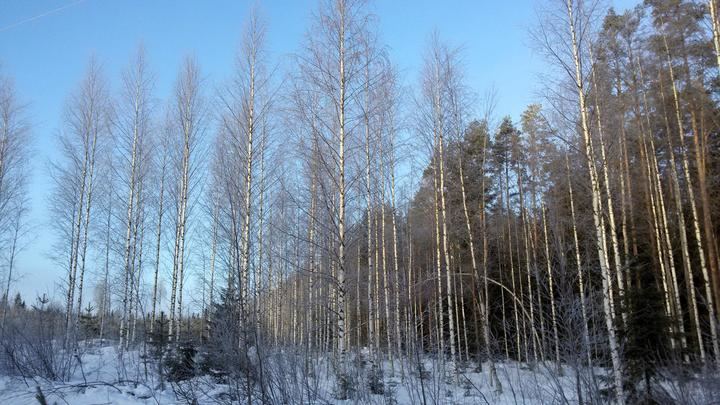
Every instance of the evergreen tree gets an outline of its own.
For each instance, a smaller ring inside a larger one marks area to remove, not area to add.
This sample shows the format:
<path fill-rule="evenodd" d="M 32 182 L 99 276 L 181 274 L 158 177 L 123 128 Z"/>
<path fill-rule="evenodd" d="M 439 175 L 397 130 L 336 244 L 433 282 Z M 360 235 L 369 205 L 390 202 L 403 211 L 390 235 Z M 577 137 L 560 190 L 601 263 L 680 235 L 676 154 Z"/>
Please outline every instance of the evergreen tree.
<path fill-rule="evenodd" d="M 646 255 L 633 262 L 632 272 L 638 275 L 640 284 L 629 293 L 629 299 L 631 311 L 628 320 L 628 328 L 626 332 L 624 353 L 626 368 L 625 373 L 626 379 L 626 386 L 632 389 L 630 395 L 633 403 L 654 403 L 653 380 L 656 376 L 659 369 L 668 358 L 669 351 L 668 320 L 663 309 L 663 296 L 658 287 L 657 272 L 652 266 L 652 259 Z"/>
<path fill-rule="evenodd" d="M 25 302 L 22 298 L 20 293 L 18 292 L 15 297 L 14 300 L 13 306 L 16 311 L 21 310 L 19 311 L 25 310 L 26 306 Z"/>
<path fill-rule="evenodd" d="M 254 336 L 254 334 L 244 330 L 249 326 L 239 324 L 240 315 L 234 292 L 226 288 L 220 291 L 219 301 L 213 303 L 210 309 L 211 313 L 207 334 L 207 340 L 202 347 L 200 365 L 203 370 L 217 377 L 230 376 L 238 376 L 248 368 L 247 356 L 242 349 L 253 346 L 251 342 L 239 346 L 239 342 L 249 336 Z"/>

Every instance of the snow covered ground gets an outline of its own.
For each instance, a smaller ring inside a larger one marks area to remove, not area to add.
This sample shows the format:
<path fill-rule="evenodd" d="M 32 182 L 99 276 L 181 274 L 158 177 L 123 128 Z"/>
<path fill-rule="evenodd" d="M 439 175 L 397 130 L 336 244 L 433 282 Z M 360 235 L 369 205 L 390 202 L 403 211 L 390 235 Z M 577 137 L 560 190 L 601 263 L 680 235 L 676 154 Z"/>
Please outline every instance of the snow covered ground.
<path fill-rule="evenodd" d="M 519 363 L 499 363 L 496 371 L 502 384 L 502 393 L 491 385 L 486 366 L 482 372 L 475 372 L 476 366 L 463 367 L 457 382 L 451 380 L 436 371 L 440 367 L 432 360 L 426 358 L 423 362 L 426 371 L 424 380 L 418 379 L 417 366 L 406 361 L 401 364 L 397 361 L 391 366 L 389 362 L 383 363 L 384 394 L 374 394 L 362 386 L 368 384 L 366 376 L 351 367 L 350 374 L 355 374 L 354 381 L 355 398 L 341 401 L 334 398 L 337 387 L 336 379 L 327 362 L 323 360 L 312 361 L 315 377 L 308 377 L 303 386 L 313 386 L 294 398 L 303 403 L 384 403 L 413 404 L 426 403 L 471 404 L 557 403 L 577 401 L 574 395 L 574 380 L 571 376 L 551 377 L 555 373 L 537 372 L 541 370 L 550 371 L 545 365 L 537 365 L 534 371 Z M 49 381 L 41 378 L 26 379 L 5 376 L 0 378 L 0 403 L 9 405 L 37 403 L 38 387 L 50 404 L 169 404 L 187 402 L 176 395 L 177 388 L 168 383 L 163 389 L 151 362 L 143 363 L 141 354 L 136 351 L 126 352 L 120 362 L 115 346 L 89 348 L 68 382 Z M 187 387 L 192 386 L 199 403 L 230 403 L 229 387 L 214 382 L 208 377 L 199 377 L 183 384 Z"/>
<path fill-rule="evenodd" d="M 565 368 L 560 376 L 552 363 L 537 364 L 531 369 L 524 363 L 507 362 L 497 363 L 497 375 L 502 386 L 501 392 L 491 382 L 487 365 L 480 371 L 472 364 L 461 367 L 458 380 L 454 381 L 437 370 L 443 369 L 437 362 L 429 358 L 423 359 L 424 379 L 419 379 L 418 364 L 407 360 L 401 363 L 396 360 L 393 365 L 385 361 L 382 376 L 384 394 L 371 394 L 371 378 L 367 371 L 371 368 L 354 354 L 350 354 L 348 372 L 351 376 L 350 389 L 355 391 L 352 399 L 336 400 L 338 383 L 330 363 L 324 359 L 317 359 L 307 362 L 313 371 L 307 372 L 305 367 L 292 366 L 286 360 L 296 355 L 279 352 L 277 356 L 284 359 L 275 370 L 274 381 L 284 381 L 288 384 L 273 394 L 273 403 L 366 404 L 557 404 L 578 403 L 576 386 L 577 378 L 588 378 L 588 373 L 577 374 L 570 368 Z M 140 351 L 126 352 L 120 362 L 115 346 L 87 348 L 68 382 L 49 381 L 39 378 L 27 379 L 6 376 L 0 377 L 0 404 L 20 405 L 37 403 L 38 388 L 50 404 L 171 404 L 192 402 L 187 398 L 196 398 L 198 404 L 216 404 L 247 403 L 243 397 L 239 402 L 230 395 L 231 387 L 218 383 L 208 376 L 198 377 L 180 384 L 161 384 L 153 362 L 144 362 Z M 269 373 L 273 373 L 273 361 L 269 356 L 266 365 Z M 596 383 L 601 384 L 603 371 L 598 368 Z M 275 378 L 283 373 L 281 380 Z"/>
<path fill-rule="evenodd" d="M 9 405 L 39 403 L 36 398 L 38 387 L 45 396 L 49 404 L 76 404 L 80 405 L 91 404 L 142 404 L 175 403 L 175 396 L 172 390 L 158 391 L 144 384 L 138 384 L 133 381 L 140 381 L 138 370 L 129 370 L 121 366 L 115 347 L 107 346 L 90 350 L 82 356 L 82 361 L 73 374 L 73 378 L 66 382 L 49 381 L 38 377 L 31 379 L 26 379 L 6 376 L 0 377 L 0 403 Z M 126 364 L 138 364 L 138 352 L 125 353 Z"/>

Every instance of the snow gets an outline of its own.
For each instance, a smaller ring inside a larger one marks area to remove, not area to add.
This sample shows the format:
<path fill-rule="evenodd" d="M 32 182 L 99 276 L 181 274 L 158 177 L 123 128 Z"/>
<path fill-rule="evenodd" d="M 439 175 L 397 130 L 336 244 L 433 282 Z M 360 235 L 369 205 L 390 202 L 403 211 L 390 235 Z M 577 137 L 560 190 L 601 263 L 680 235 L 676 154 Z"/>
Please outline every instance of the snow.
<path fill-rule="evenodd" d="M 7 405 L 21 405 L 37 403 L 36 397 L 38 386 L 46 398 L 48 403 L 88 405 L 93 404 L 142 404 L 175 403 L 173 390 L 158 391 L 132 380 L 139 381 L 137 374 L 120 366 L 117 350 L 114 346 L 106 346 L 87 350 L 82 356 L 81 367 L 77 368 L 72 378 L 65 382 L 51 381 L 38 377 L 24 379 L 19 377 L 4 376 L 0 377 L 0 403 Z M 136 363 L 139 357 L 137 352 L 125 353 L 126 363 Z M 129 378 L 122 378 L 124 373 Z"/>
<path fill-rule="evenodd" d="M 422 358 L 423 378 L 419 378 L 418 360 L 408 359 L 382 362 L 382 393 L 372 394 L 371 387 L 378 370 L 367 362 L 370 352 L 361 350 L 348 354 L 345 372 L 349 381 L 348 387 L 353 393 L 350 399 L 338 400 L 338 381 L 330 354 L 306 358 L 302 353 L 285 349 L 263 356 L 262 361 L 266 378 L 272 379 L 276 391 L 268 402 L 314 404 L 458 404 L 578 404 L 576 381 L 588 378 L 591 374 L 584 368 L 578 376 L 575 369 L 567 366 L 560 372 L 553 362 L 543 362 L 532 365 L 512 361 L 496 362 L 497 376 L 501 384 L 501 390 L 491 383 L 488 364 L 483 364 L 480 371 L 478 365 L 470 363 L 459 366 L 457 380 L 449 377 L 442 371 L 447 368 L 435 358 L 428 356 Z M 50 404 L 176 404 L 188 402 L 181 392 L 197 398 L 197 404 L 239 403 L 230 399 L 246 386 L 238 380 L 231 386 L 221 383 L 209 376 L 199 376 L 180 384 L 160 383 L 157 373 L 157 363 L 153 360 L 147 361 L 141 350 L 133 350 L 120 354 L 114 345 L 101 346 L 96 341 L 83 348 L 81 359 L 68 381 L 50 381 L 39 377 L 25 378 L 14 376 L 0 376 L 0 405 L 21 405 L 38 403 L 36 397 L 39 388 Z M 682 403 L 706 403 L 713 391 L 712 386 L 717 383 L 717 375 L 713 374 L 706 377 L 698 376 L 689 385 L 667 380 L 662 383 L 664 393 Z M 600 390 L 610 391 L 603 382 L 608 381 L 606 369 L 596 368 L 592 371 Z M 260 361 L 257 350 L 253 350 L 255 360 Z M 594 397 L 594 402 L 610 400 Z"/>
<path fill-rule="evenodd" d="M 353 376 L 352 389 L 356 390 L 355 398 L 342 401 L 336 399 L 337 381 L 328 360 L 320 358 L 312 362 L 315 368 L 313 382 L 316 387 L 314 398 L 306 402 L 307 392 L 296 397 L 298 402 L 346 404 L 357 403 L 386 403 L 409 404 L 422 403 L 423 390 L 426 403 L 471 404 L 559 403 L 575 402 L 574 374 L 566 372 L 564 376 L 557 376 L 552 364 L 536 364 L 533 370 L 523 363 L 507 362 L 497 363 L 497 373 L 502 385 L 502 393 L 491 385 L 487 364 L 480 373 L 474 364 L 461 368 L 457 383 L 437 371 L 441 368 L 438 362 L 430 358 L 422 359 L 427 378 L 419 381 L 416 364 L 408 360 L 383 363 L 383 394 L 370 394 L 367 373 L 362 372 L 368 365 L 355 362 L 347 371 Z M 121 362 L 115 346 L 86 348 L 81 363 L 70 380 L 65 382 L 49 381 L 39 378 L 0 377 L 0 403 L 10 405 L 35 403 L 38 386 L 51 404 L 163 404 L 184 403 L 176 397 L 170 383 L 161 389 L 153 363 L 144 364 L 140 351 L 125 352 Z M 202 389 L 197 390 L 200 403 L 214 403 L 230 397 L 230 387 L 213 381 L 208 377 L 197 377 L 191 381 Z M 287 359 L 294 354 L 278 352 L 277 356 Z M 361 351 L 359 359 L 367 358 L 368 353 Z M 350 355 L 351 361 L 361 361 Z M 283 372 L 293 373 L 280 367 Z"/>

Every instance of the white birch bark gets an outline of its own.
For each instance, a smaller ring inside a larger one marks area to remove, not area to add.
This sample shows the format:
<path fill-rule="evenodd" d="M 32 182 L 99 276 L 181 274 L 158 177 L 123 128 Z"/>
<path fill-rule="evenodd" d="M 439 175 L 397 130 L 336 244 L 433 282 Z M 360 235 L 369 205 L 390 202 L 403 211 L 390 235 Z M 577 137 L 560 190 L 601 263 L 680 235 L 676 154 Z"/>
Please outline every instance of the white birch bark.
<path fill-rule="evenodd" d="M 600 261 L 602 284 L 603 306 L 608 337 L 615 388 L 616 400 L 621 405 L 625 403 L 622 371 L 623 367 L 620 356 L 616 330 L 614 324 L 614 314 L 611 308 L 611 273 L 608 262 L 606 249 L 604 248 L 605 234 L 601 219 L 600 191 L 594 161 L 594 155 L 590 134 L 584 80 L 582 73 L 581 56 L 577 38 L 576 23 L 577 15 L 573 5 L 573 0 L 566 0 L 567 18 L 573 60 L 575 69 L 575 85 L 577 90 L 585 157 L 590 177 L 593 217 L 597 239 L 596 242 L 598 254 Z"/>

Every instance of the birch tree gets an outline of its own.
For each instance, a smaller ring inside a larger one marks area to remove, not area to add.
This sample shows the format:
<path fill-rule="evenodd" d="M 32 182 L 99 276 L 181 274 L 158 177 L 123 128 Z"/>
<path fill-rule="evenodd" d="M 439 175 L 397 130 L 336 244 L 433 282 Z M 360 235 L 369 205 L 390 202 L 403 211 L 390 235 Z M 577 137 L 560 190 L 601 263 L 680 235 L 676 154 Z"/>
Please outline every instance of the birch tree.
<path fill-rule="evenodd" d="M 147 152 L 151 128 L 153 78 L 147 67 L 144 51 L 140 49 L 130 67 L 123 74 L 123 85 L 117 107 L 117 117 L 114 124 L 116 135 L 119 160 L 125 166 L 119 169 L 124 173 L 125 184 L 127 188 L 123 256 L 124 263 L 123 310 L 121 321 L 119 346 L 123 349 L 123 344 L 129 343 L 129 322 L 131 314 L 129 300 L 133 292 L 131 288 L 131 279 L 137 276 L 133 257 L 138 250 L 138 246 L 134 244 L 133 231 L 137 229 L 136 221 L 139 217 L 141 210 L 141 201 L 140 191 L 147 165 L 142 165 L 149 157 Z"/>
<path fill-rule="evenodd" d="M 232 187 L 237 193 L 232 200 L 240 202 L 239 211 L 239 273 L 237 274 L 240 321 L 241 328 L 246 331 L 255 330 L 256 316 L 250 317 L 251 297 L 250 292 L 251 269 L 256 261 L 251 257 L 256 251 L 254 245 L 254 229 L 258 227 L 257 198 L 263 186 L 255 181 L 265 153 L 265 134 L 262 123 L 268 119 L 271 91 L 265 57 L 265 28 L 254 12 L 246 27 L 236 63 L 236 71 L 234 77 L 221 96 L 223 111 L 221 124 L 232 154 L 229 158 L 234 160 L 242 175 L 241 183 Z M 257 290 L 257 277 L 251 277 Z M 224 181 L 233 182 L 233 178 Z"/>
<path fill-rule="evenodd" d="M 299 59 L 301 90 L 307 99 L 313 100 L 317 103 L 311 111 L 317 123 L 317 131 L 312 132 L 319 149 L 318 157 L 321 172 L 330 180 L 330 190 L 323 190 L 333 238 L 336 242 L 327 252 L 334 274 L 331 278 L 336 301 L 333 309 L 334 317 L 334 341 L 342 366 L 345 357 L 346 325 L 345 312 L 347 236 L 348 222 L 348 203 L 350 194 L 355 192 L 350 186 L 355 174 L 348 169 L 351 156 L 348 152 L 356 143 L 356 130 L 358 123 L 358 98 L 364 85 L 361 55 L 367 30 L 368 18 L 362 1 L 348 0 L 329 0 L 322 3 Z"/>
<path fill-rule="evenodd" d="M 445 193 L 446 170 L 445 165 L 446 131 L 449 127 L 447 114 L 448 92 L 447 85 L 452 79 L 452 68 L 457 63 L 455 53 L 440 42 L 438 37 L 434 36 L 429 45 L 421 78 L 421 94 L 417 102 L 423 116 L 419 116 L 418 129 L 426 134 L 432 141 L 433 169 L 436 173 L 436 185 L 435 189 L 437 194 L 436 221 L 436 234 L 438 239 L 437 266 L 438 283 L 441 277 L 441 269 L 445 270 L 447 315 L 449 330 L 450 364 L 449 371 L 454 377 L 456 372 L 455 365 L 456 352 L 455 333 L 455 315 L 453 309 L 452 282 L 452 270 L 450 264 L 450 260 L 446 198 Z M 441 306 L 438 315 L 440 319 L 440 330 L 443 331 L 443 310 Z M 441 266 L 440 261 L 441 256 L 444 259 Z M 439 340 L 444 343 L 444 337 Z"/>
<path fill-rule="evenodd" d="M 25 106 L 21 102 L 17 94 L 13 81 L 8 77 L 0 73 L 0 259 L 2 263 L 0 267 L 5 269 L 3 292 L 6 299 L 10 296 L 11 285 L 17 275 L 15 271 L 17 254 L 22 246 L 22 237 L 26 232 L 26 220 L 28 208 L 28 199 L 26 195 L 30 173 L 28 163 L 31 142 L 30 127 Z M 0 328 L 0 334 L 4 329 L 7 305 L 4 305 Z"/>
<path fill-rule="evenodd" d="M 567 0 L 561 7 L 558 3 L 557 9 L 551 9 L 547 14 L 548 20 L 543 22 L 534 34 L 549 57 L 569 78 L 577 98 L 577 113 L 580 119 L 579 128 L 581 142 L 587 169 L 592 205 L 592 212 L 595 235 L 595 245 L 601 270 L 603 306 L 611 360 L 616 401 L 622 404 L 625 400 L 623 385 L 622 362 L 615 321 L 615 312 L 612 291 L 612 271 L 608 257 L 606 232 L 603 215 L 602 198 L 596 160 L 590 121 L 587 79 L 587 47 L 592 35 L 591 16 L 586 10 L 594 10 L 594 3 L 586 6 L 583 1 Z"/>
<path fill-rule="evenodd" d="M 191 205 L 191 190 L 197 183 L 199 175 L 198 171 L 205 133 L 207 113 L 204 96 L 202 90 L 200 71 L 196 61 L 189 57 L 184 61 L 175 85 L 174 96 L 171 106 L 171 111 L 173 130 L 177 135 L 177 147 L 174 158 L 177 180 L 176 189 L 174 193 L 176 218 L 173 254 L 173 265 L 170 304 L 169 335 L 176 341 L 180 340 L 183 302 L 183 289 L 185 277 L 184 271 L 185 267 L 187 231 Z"/>
<path fill-rule="evenodd" d="M 74 330 L 76 316 L 81 309 L 75 306 L 76 301 L 81 302 L 83 278 L 85 270 L 85 257 L 87 251 L 94 183 L 95 165 L 99 151 L 107 141 L 109 132 L 111 108 L 109 93 L 101 68 L 95 59 L 91 59 L 84 78 L 77 89 L 71 96 L 65 109 L 63 120 L 63 129 L 60 136 L 61 149 L 64 160 L 53 164 L 55 185 L 55 193 L 53 197 L 53 210 L 59 220 L 57 226 L 61 227 L 61 235 L 66 236 L 60 244 L 70 243 L 69 249 L 64 257 L 68 262 L 68 281 L 66 293 L 65 345 L 70 344 Z"/>

